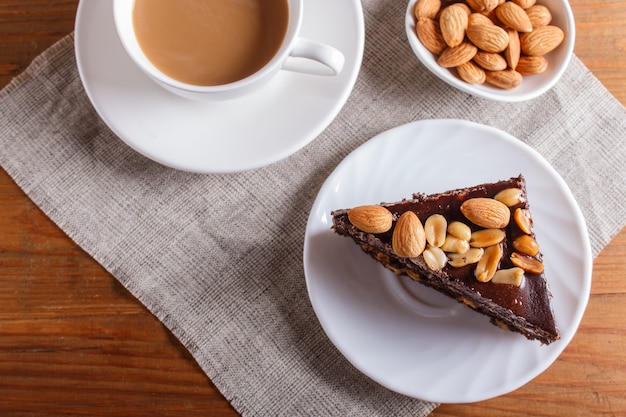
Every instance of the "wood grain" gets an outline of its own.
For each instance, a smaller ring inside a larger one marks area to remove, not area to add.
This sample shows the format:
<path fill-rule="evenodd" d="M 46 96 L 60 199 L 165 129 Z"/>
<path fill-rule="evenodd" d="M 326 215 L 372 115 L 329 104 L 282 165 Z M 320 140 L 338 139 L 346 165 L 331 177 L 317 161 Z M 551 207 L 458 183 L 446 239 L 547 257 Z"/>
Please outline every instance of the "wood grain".
<path fill-rule="evenodd" d="M 159 321 L 155 318 L 113 278 L 75 244 L 31 202 L 4 171 L 0 171 L 0 416 L 62 416 L 79 415 L 102 416 L 237 416 L 236 412 L 215 388 L 190 355 Z M 442 405 L 432 415 L 436 417 L 453 416 L 626 416 L 626 271 L 626 227 L 616 236 L 595 261 L 591 299 L 578 333 L 559 359 L 544 373 L 523 387 L 507 395 L 479 403 Z M 77 0 L 0 0 L 0 87 L 5 85 L 51 44 L 73 29 Z M 571 0 L 577 25 L 576 54 L 622 104 L 626 105 L 626 37 L 626 0 Z"/>
<path fill-rule="evenodd" d="M 98 264 L 77 246 L 29 200 L 4 171 L 0 171 L 0 416 L 68 416 L 72 415 L 109 416 L 234 416 L 238 415 L 201 370 L 191 356 L 163 325 Z M 0 0 L 0 86 L 4 86 L 50 45 L 73 30 L 78 0 Z"/>

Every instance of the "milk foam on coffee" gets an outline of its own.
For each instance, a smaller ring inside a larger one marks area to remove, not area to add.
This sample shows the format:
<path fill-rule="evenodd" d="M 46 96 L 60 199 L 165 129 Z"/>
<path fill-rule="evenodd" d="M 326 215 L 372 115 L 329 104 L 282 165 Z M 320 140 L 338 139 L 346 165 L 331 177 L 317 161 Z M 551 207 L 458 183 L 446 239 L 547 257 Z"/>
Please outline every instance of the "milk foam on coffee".
<path fill-rule="evenodd" d="M 147 57 L 157 68 L 170 77 L 189 84 L 210 86 L 231 83 L 247 77 L 262 68 L 277 52 L 285 36 L 288 23 L 288 0 L 136 0 L 133 13 L 133 24 L 139 44 Z"/>

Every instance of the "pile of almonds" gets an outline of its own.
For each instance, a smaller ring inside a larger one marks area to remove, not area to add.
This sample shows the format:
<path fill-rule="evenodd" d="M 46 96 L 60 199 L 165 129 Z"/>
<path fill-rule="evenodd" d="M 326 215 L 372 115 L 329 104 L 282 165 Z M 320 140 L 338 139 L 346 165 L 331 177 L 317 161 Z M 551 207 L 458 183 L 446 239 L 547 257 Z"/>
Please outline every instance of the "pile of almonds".
<path fill-rule="evenodd" d="M 523 203 L 521 189 L 510 188 L 502 191 L 492 198 L 470 198 L 461 205 L 461 212 L 472 225 L 474 230 L 466 223 L 459 221 L 448 222 L 442 214 L 434 214 L 428 217 L 423 224 L 414 212 L 408 211 L 401 214 L 394 223 L 394 216 L 386 207 L 370 205 L 356 207 L 348 211 L 348 219 L 357 228 L 367 233 L 385 233 L 393 229 L 392 236 L 392 250 L 398 257 L 415 258 L 422 256 L 427 266 L 433 270 L 441 270 L 448 266 L 455 268 L 476 264 L 474 274 L 478 281 L 521 286 L 525 273 L 540 274 L 544 268 L 543 264 L 537 257 L 539 250 L 538 244 L 532 236 L 532 222 L 528 210 L 520 207 L 511 208 Z M 502 247 L 506 234 L 504 230 L 512 218 L 522 233 L 512 242 L 513 252 L 510 257 L 512 268 L 500 268 L 504 252 Z"/>
<path fill-rule="evenodd" d="M 552 51 L 560 45 L 564 38 L 563 30 L 551 24 L 552 16 L 548 8 L 534 2 L 537 0 L 468 0 L 443 6 L 441 0 L 418 0 L 414 10 L 416 21 L 416 33 L 423 45 L 432 53 L 438 56 L 437 61 L 440 66 L 447 68 L 455 68 L 460 78 L 469 84 L 482 84 L 486 82 L 501 89 L 512 89 L 522 84 L 522 75 L 540 74 L 548 68 L 548 62 L 544 55 Z"/>

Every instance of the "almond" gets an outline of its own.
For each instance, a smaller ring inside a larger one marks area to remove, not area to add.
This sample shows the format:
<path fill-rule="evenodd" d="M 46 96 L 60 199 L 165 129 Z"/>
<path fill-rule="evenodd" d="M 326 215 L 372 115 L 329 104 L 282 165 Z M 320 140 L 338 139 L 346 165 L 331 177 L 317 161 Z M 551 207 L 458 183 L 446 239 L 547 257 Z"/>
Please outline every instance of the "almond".
<path fill-rule="evenodd" d="M 533 6 L 536 2 L 536 0 L 512 0 L 512 1 L 523 9 L 527 9 Z"/>
<path fill-rule="evenodd" d="M 441 32 L 445 41 L 448 46 L 453 47 L 458 46 L 463 41 L 468 24 L 468 15 L 465 9 L 458 3 L 449 6 L 442 10 L 439 20 Z"/>
<path fill-rule="evenodd" d="M 389 210 L 381 206 L 367 205 L 352 208 L 347 213 L 349 221 L 358 229 L 367 233 L 384 233 L 391 229 L 393 221 L 393 215 Z"/>
<path fill-rule="evenodd" d="M 470 84 L 483 84 L 486 79 L 485 71 L 479 66 L 475 64 L 471 61 L 468 61 L 456 67 L 459 77 L 464 81 Z"/>
<path fill-rule="evenodd" d="M 521 52 L 521 48 L 520 44 L 519 33 L 514 29 L 508 29 L 507 33 L 509 37 L 509 43 L 507 47 L 504 52 L 505 59 L 508 65 L 511 69 L 516 70 L 520 58 Z"/>
<path fill-rule="evenodd" d="M 457 7 L 460 7 L 465 11 L 468 16 L 472 13 L 472 11 L 468 5 L 462 2 L 458 2 L 460 3 L 455 3 L 453 4 Z"/>
<path fill-rule="evenodd" d="M 546 6 L 540 5 L 534 5 L 529 8 L 525 10 L 532 24 L 533 28 L 536 28 L 546 26 L 550 24 L 552 20 L 552 16 L 550 10 Z"/>
<path fill-rule="evenodd" d="M 520 39 L 521 49 L 523 53 L 534 56 L 539 55 L 544 55 L 552 51 L 560 45 L 564 38 L 564 32 L 557 26 L 548 25 L 536 28 L 532 32 L 521 34 Z"/>
<path fill-rule="evenodd" d="M 467 42 L 462 42 L 461 44 L 453 48 L 447 47 L 442 53 L 439 57 L 437 61 L 440 66 L 448 68 L 457 67 L 462 64 L 471 60 L 475 56 L 477 52 L 477 47 Z"/>
<path fill-rule="evenodd" d="M 508 207 L 502 203 L 492 198 L 472 198 L 467 200 L 461 205 L 460 209 L 464 216 L 473 223 L 484 228 L 493 228 L 498 229 L 506 227 L 508 225 L 510 218 L 510 211 Z"/>
<path fill-rule="evenodd" d="M 486 81 L 491 84 L 497 87 L 504 89 L 512 89 L 518 87 L 522 82 L 522 75 L 516 71 L 511 69 L 500 71 L 486 71 Z"/>
<path fill-rule="evenodd" d="M 498 0 L 467 0 L 467 3 L 473 12 L 487 12 L 493 10 L 498 6 L 499 2 Z"/>
<path fill-rule="evenodd" d="M 489 17 L 483 14 L 479 13 L 471 13 L 468 17 L 468 26 L 470 26 L 476 24 L 483 24 L 488 25 L 495 24 Z"/>
<path fill-rule="evenodd" d="M 519 60 L 519 62 L 516 69 L 520 74 L 525 75 L 539 74 L 545 72 L 548 67 L 548 61 L 542 56 L 522 56 Z"/>
<path fill-rule="evenodd" d="M 417 20 L 423 18 L 427 18 L 434 19 L 439 11 L 441 7 L 441 0 L 418 0 L 415 6 L 414 13 Z"/>
<path fill-rule="evenodd" d="M 447 45 L 444 40 L 441 33 L 438 22 L 429 18 L 420 18 L 417 23 L 416 28 L 416 32 L 418 37 L 424 46 L 432 53 L 438 55 L 447 47 Z"/>
<path fill-rule="evenodd" d="M 482 14 L 488 18 L 494 24 L 499 26 L 503 26 L 503 25 L 499 20 L 495 12 L 495 9 L 485 12 L 481 12 L 481 14 Z"/>
<path fill-rule="evenodd" d="M 424 250 L 426 246 L 426 241 L 425 232 L 422 223 L 414 212 L 408 211 L 400 216 L 396 223 L 392 238 L 392 249 L 398 256 L 412 258 L 419 256 Z"/>
<path fill-rule="evenodd" d="M 482 50 L 495 53 L 504 51 L 509 42 L 509 37 L 506 31 L 502 28 L 495 25 L 472 25 L 467 28 L 467 36 L 472 43 L 477 47 Z"/>
<path fill-rule="evenodd" d="M 474 56 L 473 61 L 482 68 L 486 70 L 495 71 L 503 70 L 507 68 L 507 62 L 503 56 L 499 54 L 481 51 L 478 51 L 476 55 Z"/>
<path fill-rule="evenodd" d="M 530 32 L 533 28 L 531 21 L 524 9 L 515 3 L 510 1 L 507 1 L 497 7 L 496 14 L 499 20 L 508 27 L 516 30 L 519 32 Z"/>

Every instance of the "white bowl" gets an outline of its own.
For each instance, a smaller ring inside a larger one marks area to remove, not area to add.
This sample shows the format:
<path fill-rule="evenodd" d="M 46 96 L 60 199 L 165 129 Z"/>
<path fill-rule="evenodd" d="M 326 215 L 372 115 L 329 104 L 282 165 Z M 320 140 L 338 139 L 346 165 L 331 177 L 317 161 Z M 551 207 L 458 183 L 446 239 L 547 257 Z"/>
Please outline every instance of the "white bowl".
<path fill-rule="evenodd" d="M 410 0 L 406 12 L 405 23 L 408 40 L 416 56 L 428 69 L 445 82 L 465 92 L 479 97 L 506 102 L 520 102 L 536 98 L 553 87 L 563 74 L 569 63 L 573 54 L 575 39 L 575 23 L 572 11 L 567 0 L 538 0 L 536 4 L 541 4 L 547 7 L 553 16 L 551 24 L 559 27 L 566 33 L 563 41 L 555 50 L 544 56 L 548 61 L 549 65 L 547 70 L 542 74 L 530 75 L 524 75 L 521 85 L 511 90 L 497 88 L 489 84 L 475 85 L 464 82 L 457 76 L 454 70 L 442 67 L 437 64 L 437 57 L 423 46 L 416 34 L 416 21 L 414 15 L 414 7 L 418 0 Z"/>

